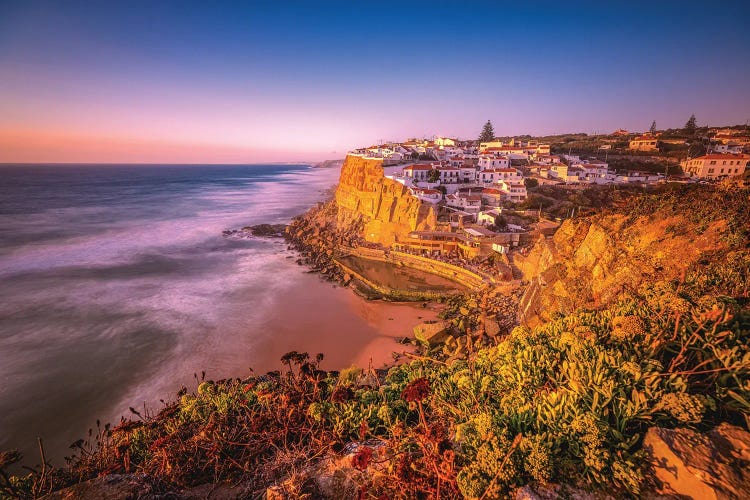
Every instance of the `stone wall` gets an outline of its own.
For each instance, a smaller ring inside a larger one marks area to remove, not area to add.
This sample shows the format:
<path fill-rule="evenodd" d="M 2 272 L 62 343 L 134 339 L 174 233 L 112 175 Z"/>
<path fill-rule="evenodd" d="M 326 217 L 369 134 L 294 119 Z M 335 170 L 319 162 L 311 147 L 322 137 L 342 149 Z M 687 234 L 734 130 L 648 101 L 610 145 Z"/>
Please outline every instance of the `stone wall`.
<path fill-rule="evenodd" d="M 406 253 L 395 251 L 385 252 L 381 250 L 371 249 L 362 247 L 347 250 L 347 253 L 364 259 L 377 260 L 395 265 L 400 265 L 432 274 L 443 277 L 462 285 L 472 290 L 476 290 L 481 288 L 487 284 L 484 278 L 478 274 L 463 268 L 448 263 Z"/>

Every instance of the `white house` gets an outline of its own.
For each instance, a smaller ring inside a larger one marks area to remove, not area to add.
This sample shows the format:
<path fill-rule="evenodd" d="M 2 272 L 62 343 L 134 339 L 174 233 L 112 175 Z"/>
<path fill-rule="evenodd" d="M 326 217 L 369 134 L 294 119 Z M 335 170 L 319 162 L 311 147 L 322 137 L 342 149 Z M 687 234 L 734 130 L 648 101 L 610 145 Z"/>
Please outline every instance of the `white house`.
<path fill-rule="evenodd" d="M 477 169 L 472 166 L 464 166 L 459 167 L 460 172 L 459 176 L 462 182 L 467 183 L 472 183 L 476 181 L 477 173 Z"/>
<path fill-rule="evenodd" d="M 720 144 L 712 144 L 709 148 L 709 153 L 724 154 L 741 154 L 743 151 L 743 146 L 739 144 L 733 143 L 728 143 L 724 144 L 718 143 Z"/>
<path fill-rule="evenodd" d="M 457 168 L 445 166 L 436 167 L 439 172 L 441 184 L 455 184 L 460 182 L 460 177 L 461 169 Z"/>
<path fill-rule="evenodd" d="M 404 177 L 410 178 L 414 181 L 427 181 L 429 172 L 433 169 L 432 165 L 426 164 L 414 164 L 403 168 L 402 172 Z"/>
<path fill-rule="evenodd" d="M 505 156 L 512 159 L 521 159 L 525 160 L 529 158 L 529 153 L 526 148 L 522 147 L 512 146 L 505 146 L 503 147 L 489 147 L 484 150 L 483 149 L 483 153 L 492 153 L 492 154 Z"/>
<path fill-rule="evenodd" d="M 477 214 L 481 208 L 481 195 L 477 194 L 461 193 L 457 192 L 452 194 L 446 195 L 446 204 L 451 207 L 473 214 Z"/>
<path fill-rule="evenodd" d="M 527 197 L 527 191 L 522 177 L 521 180 L 502 180 L 497 183 L 498 189 L 504 194 L 505 198 L 513 202 L 523 202 Z"/>
<path fill-rule="evenodd" d="M 514 168 L 493 168 L 491 169 L 483 170 L 478 173 L 478 180 L 486 184 L 496 183 L 500 181 L 506 181 L 522 182 L 523 178 L 519 171 Z"/>
<path fill-rule="evenodd" d="M 494 209 L 484 211 L 480 211 L 477 216 L 477 223 L 486 226 L 494 225 L 496 218 L 502 214 L 502 208 L 492 208 Z"/>
<path fill-rule="evenodd" d="M 431 203 L 439 203 L 442 199 L 442 193 L 435 189 L 419 188 L 415 187 L 411 187 L 410 190 L 411 194 L 423 201 Z"/>
<path fill-rule="evenodd" d="M 479 170 L 496 169 L 502 169 L 510 167 L 510 161 L 508 157 L 502 156 L 498 156 L 489 154 L 484 154 L 479 156 L 478 164 Z"/>
<path fill-rule="evenodd" d="M 572 166 L 581 170 L 582 171 L 578 176 L 580 180 L 585 182 L 602 184 L 607 182 L 609 172 L 607 163 L 597 161 L 592 162 L 582 162 L 574 163 Z"/>
<path fill-rule="evenodd" d="M 482 200 L 484 204 L 489 206 L 496 207 L 500 206 L 505 194 L 502 190 L 494 187 L 487 187 L 482 189 L 481 196 Z"/>
<path fill-rule="evenodd" d="M 435 146 L 442 149 L 443 148 L 451 146 L 456 146 L 458 141 L 456 140 L 458 139 L 443 137 L 437 137 L 434 141 Z"/>

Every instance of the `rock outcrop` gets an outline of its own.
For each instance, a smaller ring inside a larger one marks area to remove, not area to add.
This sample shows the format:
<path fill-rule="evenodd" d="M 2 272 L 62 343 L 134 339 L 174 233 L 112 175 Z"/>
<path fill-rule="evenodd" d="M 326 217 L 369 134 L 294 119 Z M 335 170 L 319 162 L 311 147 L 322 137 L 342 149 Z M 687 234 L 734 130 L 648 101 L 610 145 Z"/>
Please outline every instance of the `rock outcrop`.
<path fill-rule="evenodd" d="M 663 494 L 677 495 L 681 498 L 708 499 L 729 499 L 750 498 L 750 434 L 739 427 L 724 423 L 704 434 L 688 429 L 667 429 L 654 427 L 649 430 L 644 439 L 644 448 L 649 455 L 650 463 Z"/>
<path fill-rule="evenodd" d="M 362 236 L 366 241 L 390 246 L 398 236 L 403 236 L 414 230 L 427 230 L 435 228 L 437 218 L 435 210 L 431 204 L 422 202 L 417 198 L 411 195 L 405 186 L 384 176 L 381 160 L 369 159 L 356 155 L 348 155 L 342 167 L 339 184 L 335 194 L 335 201 L 338 209 L 337 220 L 339 226 L 346 226 L 358 221 L 362 222 Z"/>
<path fill-rule="evenodd" d="M 530 325 L 549 319 L 555 312 L 569 313 L 580 307 L 593 308 L 608 304 L 623 291 L 636 288 L 645 282 L 679 278 L 706 253 L 717 250 L 724 225 L 720 220 L 699 232 L 693 231 L 683 217 L 678 216 L 650 219 L 643 217 L 634 221 L 625 215 L 613 214 L 566 220 L 552 238 L 541 238 L 526 255 L 514 253 L 513 264 L 522 273 L 522 278 L 530 283 L 522 303 L 522 320 Z"/>

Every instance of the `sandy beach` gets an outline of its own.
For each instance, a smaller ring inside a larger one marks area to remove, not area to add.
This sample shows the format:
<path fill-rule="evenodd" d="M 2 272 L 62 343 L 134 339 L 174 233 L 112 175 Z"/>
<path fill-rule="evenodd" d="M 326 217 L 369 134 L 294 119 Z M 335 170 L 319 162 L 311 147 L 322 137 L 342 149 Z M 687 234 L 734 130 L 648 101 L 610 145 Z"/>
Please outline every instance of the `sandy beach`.
<path fill-rule="evenodd" d="M 405 337 L 411 337 L 413 327 L 421 322 L 437 318 L 441 306 L 436 304 L 408 303 L 396 303 L 377 300 L 371 301 L 361 298 L 350 289 L 332 285 L 314 274 L 307 274 L 300 279 L 302 286 L 289 290 L 270 311 L 264 324 L 265 334 L 260 342 L 254 346 L 254 359 L 261 360 L 252 368 L 257 372 L 277 369 L 281 366 L 278 360 L 285 353 L 291 350 L 313 354 L 322 353 L 326 356 L 321 366 L 326 369 L 340 369 L 355 365 L 366 367 L 371 363 L 373 367 L 380 368 L 393 361 L 392 352 L 402 352 L 409 347 L 397 342 Z"/>

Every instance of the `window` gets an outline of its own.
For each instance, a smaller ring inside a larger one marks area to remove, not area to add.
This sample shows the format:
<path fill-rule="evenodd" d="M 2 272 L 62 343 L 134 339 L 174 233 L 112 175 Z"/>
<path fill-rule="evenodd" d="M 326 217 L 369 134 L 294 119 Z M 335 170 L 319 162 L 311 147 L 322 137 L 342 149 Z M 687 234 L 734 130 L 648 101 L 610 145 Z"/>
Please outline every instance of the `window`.
<path fill-rule="evenodd" d="M 708 171 L 709 174 L 713 174 L 714 173 L 714 169 L 713 168 L 709 168 Z"/>

